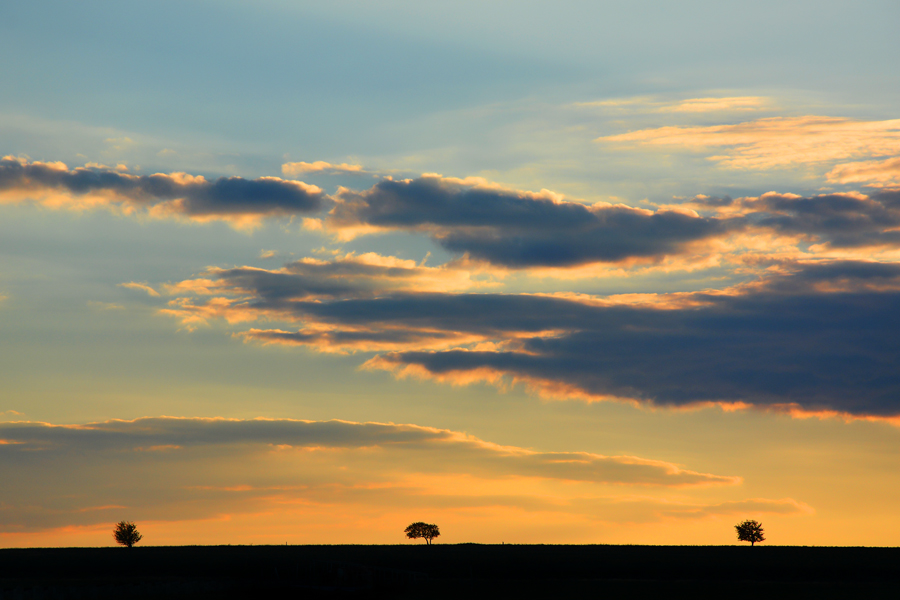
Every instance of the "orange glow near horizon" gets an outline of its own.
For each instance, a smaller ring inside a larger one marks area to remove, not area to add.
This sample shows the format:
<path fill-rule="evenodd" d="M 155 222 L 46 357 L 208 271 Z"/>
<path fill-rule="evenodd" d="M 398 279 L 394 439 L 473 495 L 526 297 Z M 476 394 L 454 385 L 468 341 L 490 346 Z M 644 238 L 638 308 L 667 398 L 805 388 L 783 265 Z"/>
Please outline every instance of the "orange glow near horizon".
<path fill-rule="evenodd" d="M 799 4 L 776 15 L 759 3 L 636 4 L 623 2 L 421 3 L 417 2 L 180 2 L 177 20 L 153 2 L 7 3 L 0 26 L 8 63 L 0 87 L 0 548 L 114 547 L 114 524 L 133 521 L 143 537 L 138 546 L 422 544 L 403 535 L 410 522 L 438 524 L 437 544 L 738 545 L 735 524 L 757 519 L 772 546 L 897 546 L 900 541 L 900 74 L 900 2 Z M 135 22 L 154 35 L 131 34 Z"/>

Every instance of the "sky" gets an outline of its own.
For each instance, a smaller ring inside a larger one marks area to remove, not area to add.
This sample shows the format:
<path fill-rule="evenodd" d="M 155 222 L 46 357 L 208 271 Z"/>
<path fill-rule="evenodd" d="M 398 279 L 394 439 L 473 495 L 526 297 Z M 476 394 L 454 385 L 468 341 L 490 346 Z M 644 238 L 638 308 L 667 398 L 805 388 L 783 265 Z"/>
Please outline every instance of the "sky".
<path fill-rule="evenodd" d="M 900 535 L 900 77 L 899 5 L 892 1 L 477 2 L 335 1 L 35 2 L 5 6 L 0 32 L 0 228 L 0 547 L 113 545 L 113 524 L 134 520 L 148 544 L 402 544 L 411 521 L 439 524 L 439 543 L 738 544 L 733 525 L 748 518 L 762 521 L 768 544 L 897 546 Z"/>

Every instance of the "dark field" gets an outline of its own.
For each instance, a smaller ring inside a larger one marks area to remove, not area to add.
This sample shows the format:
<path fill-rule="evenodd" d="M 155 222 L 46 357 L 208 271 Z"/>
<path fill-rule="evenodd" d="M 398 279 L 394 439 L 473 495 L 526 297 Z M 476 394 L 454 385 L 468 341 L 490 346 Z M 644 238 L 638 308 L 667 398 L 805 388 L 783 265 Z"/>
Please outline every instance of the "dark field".
<path fill-rule="evenodd" d="M 19 549 L 0 549 L 0 598 L 342 598 L 346 597 L 445 598 L 574 597 L 584 595 L 624 598 L 647 594 L 676 596 L 739 598 L 778 597 L 805 598 L 896 598 L 900 581 L 900 548 L 756 547 L 493 545 L 408 545 L 396 546 L 258 546 Z"/>

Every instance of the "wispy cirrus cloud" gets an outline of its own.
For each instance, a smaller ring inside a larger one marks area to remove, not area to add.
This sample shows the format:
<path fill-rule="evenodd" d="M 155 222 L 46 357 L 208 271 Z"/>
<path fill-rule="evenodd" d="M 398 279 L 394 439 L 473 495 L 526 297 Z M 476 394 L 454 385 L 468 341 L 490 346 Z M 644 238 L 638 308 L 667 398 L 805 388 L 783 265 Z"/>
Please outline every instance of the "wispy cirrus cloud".
<path fill-rule="evenodd" d="M 114 310 L 124 310 L 124 306 L 120 304 L 98 301 L 88 301 L 87 304 L 90 307 L 97 310 L 109 311 Z"/>
<path fill-rule="evenodd" d="M 757 111 L 764 109 L 770 102 L 768 98 L 757 96 L 734 96 L 702 97 L 679 100 L 666 99 L 653 96 L 640 96 L 636 97 L 611 99 L 587 102 L 578 102 L 573 106 L 585 108 L 598 108 L 618 112 L 689 113 L 735 112 Z"/>
<path fill-rule="evenodd" d="M 878 161 L 863 161 L 839 164 L 826 174 L 826 178 L 829 183 L 845 184 L 850 183 L 862 183 L 874 187 L 889 187 L 900 186 L 900 156 Z"/>
<path fill-rule="evenodd" d="M 304 174 L 313 173 L 365 173 L 361 165 L 344 163 L 337 164 L 324 161 L 305 162 L 301 161 L 284 163 L 281 168 L 282 172 L 285 176 L 296 176 Z"/>
<path fill-rule="evenodd" d="M 727 516 L 756 517 L 768 514 L 785 515 L 809 515 L 815 513 L 814 509 L 807 504 L 790 498 L 778 499 L 753 498 L 744 500 L 732 501 L 709 505 L 694 505 L 672 506 L 661 509 L 660 513 L 669 516 L 683 517 L 688 515 L 700 517 L 719 516 Z"/>
<path fill-rule="evenodd" d="M 687 113 L 701 113 L 727 111 L 753 111 L 763 109 L 768 99 L 758 96 L 734 96 L 730 97 L 713 97 L 685 99 L 676 103 L 664 106 L 659 109 L 660 112 Z"/>
<path fill-rule="evenodd" d="M 704 152 L 710 149 L 723 149 L 706 157 L 724 167 L 739 169 L 765 169 L 794 167 L 798 165 L 819 164 L 858 158 L 900 155 L 900 120 L 864 121 L 838 117 L 816 116 L 774 117 L 733 124 L 706 126 L 670 126 L 639 130 L 626 133 L 599 137 L 596 142 L 626 144 L 638 146 L 677 148 L 695 152 Z"/>
<path fill-rule="evenodd" d="M 118 284 L 120 288 L 121 287 L 128 289 L 143 291 L 149 295 L 155 297 L 159 297 L 160 294 L 154 288 L 150 286 L 146 283 L 136 282 L 126 282 Z"/>
<path fill-rule="evenodd" d="M 492 506 L 498 502 L 497 490 L 458 496 L 451 502 L 442 486 L 448 476 L 491 480 L 543 481 L 550 485 L 638 486 L 642 488 L 675 488 L 737 485 L 741 478 L 696 472 L 671 463 L 632 456 L 606 456 L 585 452 L 545 452 L 493 444 L 459 432 L 405 424 L 275 419 L 246 420 L 162 417 L 68 425 L 28 422 L 0 423 L 0 475 L 19 484 L 0 489 L 0 532 L 32 531 L 63 525 L 81 525 L 114 521 L 124 511 L 140 520 L 185 520 L 210 518 L 223 513 L 255 512 L 293 503 L 337 505 L 368 501 L 376 505 L 390 501 L 408 503 L 412 497 L 460 507 Z M 510 495 L 504 502 L 525 509 L 542 498 Z"/>
<path fill-rule="evenodd" d="M 270 177 L 247 179 L 236 177 L 223 177 L 210 181 L 201 176 L 195 176 L 184 173 L 133 175 L 122 170 L 99 166 L 69 168 L 61 162 L 48 163 L 7 156 L 0 160 L 0 202 L 18 202 L 35 201 L 49 207 L 77 210 L 112 207 L 128 213 L 139 211 L 154 217 L 191 219 L 195 221 L 224 220 L 241 227 L 253 226 L 264 218 L 313 213 L 322 208 L 325 197 L 320 188 L 300 182 Z"/>

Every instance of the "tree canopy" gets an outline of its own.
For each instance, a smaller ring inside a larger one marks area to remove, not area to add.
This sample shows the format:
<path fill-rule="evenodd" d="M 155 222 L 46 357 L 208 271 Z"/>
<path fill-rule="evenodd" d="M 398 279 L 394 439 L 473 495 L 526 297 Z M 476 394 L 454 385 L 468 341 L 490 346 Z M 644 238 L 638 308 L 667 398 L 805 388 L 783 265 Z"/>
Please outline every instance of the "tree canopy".
<path fill-rule="evenodd" d="M 133 522 L 121 521 L 116 524 L 113 534 L 114 538 L 117 543 L 131 548 L 142 539 L 142 535 L 137 530 L 136 526 Z"/>
<path fill-rule="evenodd" d="M 429 524 L 422 522 L 416 522 L 409 525 L 405 530 L 405 532 L 408 538 L 413 539 L 422 538 L 426 540 L 427 546 L 432 543 L 433 538 L 440 536 L 440 532 L 438 526 L 434 524 Z"/>
<path fill-rule="evenodd" d="M 761 523 L 754 520 L 746 520 L 735 526 L 735 527 L 739 541 L 750 542 L 752 547 L 757 542 L 761 542 L 765 540 L 764 533 Z"/>

